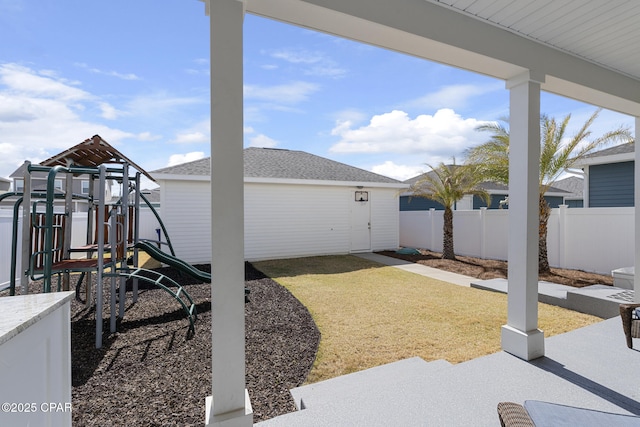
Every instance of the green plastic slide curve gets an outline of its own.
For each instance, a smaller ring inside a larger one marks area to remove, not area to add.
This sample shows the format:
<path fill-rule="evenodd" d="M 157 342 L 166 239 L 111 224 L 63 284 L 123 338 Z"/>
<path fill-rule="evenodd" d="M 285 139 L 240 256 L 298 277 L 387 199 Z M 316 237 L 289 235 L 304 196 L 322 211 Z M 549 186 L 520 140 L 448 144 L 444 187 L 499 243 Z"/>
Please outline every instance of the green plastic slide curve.
<path fill-rule="evenodd" d="M 149 256 L 158 261 L 175 268 L 181 272 L 185 273 L 198 280 L 200 280 L 204 283 L 211 283 L 211 274 L 197 269 L 186 262 L 176 257 L 163 252 L 150 242 L 137 242 L 135 247 L 146 252 Z"/>

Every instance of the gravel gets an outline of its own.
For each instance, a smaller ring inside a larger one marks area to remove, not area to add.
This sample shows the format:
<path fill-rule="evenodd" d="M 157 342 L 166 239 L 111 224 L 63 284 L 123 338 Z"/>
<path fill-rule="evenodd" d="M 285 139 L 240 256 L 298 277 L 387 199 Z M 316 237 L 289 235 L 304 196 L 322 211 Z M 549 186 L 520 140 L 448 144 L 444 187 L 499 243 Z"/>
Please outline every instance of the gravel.
<path fill-rule="evenodd" d="M 188 321 L 178 302 L 165 292 L 156 288 L 141 289 L 138 302 L 133 304 L 127 299 L 126 313 L 115 334 L 109 334 L 109 316 L 105 308 L 103 348 L 95 350 L 95 309 L 86 310 L 81 302 L 73 301 L 71 305 L 72 353 L 72 397 L 74 426 L 176 426 L 203 425 L 205 418 L 205 398 L 211 394 L 211 286 L 177 274 L 171 267 L 156 270 L 183 284 L 197 306 L 198 314 L 194 336 L 188 337 Z M 315 360 L 320 334 L 307 309 L 284 288 L 246 263 L 246 286 L 250 291 L 249 301 L 245 305 L 246 382 L 254 413 L 254 423 L 296 410 L 289 390 L 303 383 Z M 199 269 L 209 271 L 209 265 L 198 265 Z"/>

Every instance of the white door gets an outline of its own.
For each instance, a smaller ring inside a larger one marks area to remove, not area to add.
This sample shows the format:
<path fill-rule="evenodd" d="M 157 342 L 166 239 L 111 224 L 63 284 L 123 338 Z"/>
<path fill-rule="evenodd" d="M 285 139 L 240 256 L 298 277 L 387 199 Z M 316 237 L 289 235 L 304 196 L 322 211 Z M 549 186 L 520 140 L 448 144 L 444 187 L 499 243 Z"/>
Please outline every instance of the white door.
<path fill-rule="evenodd" d="M 360 192 L 367 194 L 367 201 L 356 201 L 354 196 L 352 197 L 351 220 L 351 252 L 365 252 L 371 250 L 371 233 L 370 196 L 371 192 Z"/>

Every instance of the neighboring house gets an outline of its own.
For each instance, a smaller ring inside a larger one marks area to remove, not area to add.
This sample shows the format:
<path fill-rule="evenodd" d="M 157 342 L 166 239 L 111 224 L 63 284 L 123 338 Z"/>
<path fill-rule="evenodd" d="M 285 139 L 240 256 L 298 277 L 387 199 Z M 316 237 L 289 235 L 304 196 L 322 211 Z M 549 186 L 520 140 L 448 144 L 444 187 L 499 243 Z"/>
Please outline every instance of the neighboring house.
<path fill-rule="evenodd" d="M 159 188 L 149 189 L 144 189 L 143 188 L 142 193 L 152 206 L 157 210 L 160 206 L 160 188 L 158 187 Z M 141 202 L 141 207 L 145 208 L 145 204 Z"/>
<path fill-rule="evenodd" d="M 43 172 L 31 172 L 31 191 L 36 192 L 45 193 L 47 188 L 47 173 Z M 73 176 L 73 193 L 78 195 L 89 196 L 89 189 L 90 181 L 87 176 Z M 20 167 L 13 172 L 10 176 L 13 180 L 13 191 L 22 193 L 24 189 L 24 182 L 27 165 L 23 163 Z M 56 193 L 64 194 L 66 186 L 66 180 L 69 175 L 60 173 L 56 178 L 54 184 Z M 105 192 L 106 200 L 111 200 L 112 196 L 112 181 L 107 181 Z M 87 204 L 80 202 L 74 202 L 74 211 L 86 210 Z M 94 182 L 94 189 L 97 193 L 98 182 Z M 63 201 L 55 203 L 62 205 Z"/>
<path fill-rule="evenodd" d="M 4 193 L 9 191 L 11 183 L 11 180 L 1 177 L 0 178 L 0 194 Z"/>
<path fill-rule="evenodd" d="M 584 207 L 634 207 L 634 174 L 635 144 L 631 142 L 612 147 L 596 152 L 584 157 L 575 167 L 583 169 L 585 177 L 584 186 Z"/>
<path fill-rule="evenodd" d="M 252 260 L 363 252 L 397 248 L 399 244 L 398 193 L 407 186 L 396 180 L 354 167 L 301 151 L 264 148 L 246 148 L 244 152 L 244 207 L 245 259 Z M 207 263 L 211 261 L 211 241 L 207 238 L 211 232 L 210 158 L 199 160 L 150 172 L 160 185 L 161 214 L 178 257 L 192 263 Z"/>
<path fill-rule="evenodd" d="M 583 208 L 583 197 L 584 179 L 576 176 L 569 176 L 569 177 L 556 181 L 553 186 L 556 188 L 563 190 L 569 193 L 568 195 L 564 196 L 564 204 L 571 208 Z"/>
<path fill-rule="evenodd" d="M 482 207 L 488 207 L 488 209 L 497 209 L 502 207 L 500 202 L 506 200 L 508 193 L 508 187 L 502 184 L 491 182 L 486 182 L 479 185 L 491 195 L 491 202 L 489 206 L 478 196 L 471 195 L 467 195 L 455 204 L 454 210 L 466 210 L 479 209 Z M 409 192 L 401 194 L 400 201 L 400 211 L 416 211 L 433 209 L 440 210 L 445 209 L 440 203 L 421 197 L 412 196 Z M 565 197 L 570 194 L 566 191 L 554 186 L 547 191 L 545 198 L 552 208 L 556 208 L 563 203 Z M 403 182 L 409 186 L 423 178 L 425 174 L 416 176 Z M 502 208 L 508 208 L 508 204 L 503 202 Z M 426 174 L 433 174 L 433 172 L 427 172 Z"/>

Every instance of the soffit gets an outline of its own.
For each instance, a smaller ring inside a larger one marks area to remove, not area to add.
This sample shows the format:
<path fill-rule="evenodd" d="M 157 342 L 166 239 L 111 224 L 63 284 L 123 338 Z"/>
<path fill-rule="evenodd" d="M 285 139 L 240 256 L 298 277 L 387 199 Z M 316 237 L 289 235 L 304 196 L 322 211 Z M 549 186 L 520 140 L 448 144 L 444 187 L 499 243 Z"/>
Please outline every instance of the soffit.
<path fill-rule="evenodd" d="M 571 0 L 567 1 L 547 0 L 426 0 L 433 3 L 445 6 L 519 35 L 621 73 L 640 80 L 640 2 L 621 0 Z"/>

